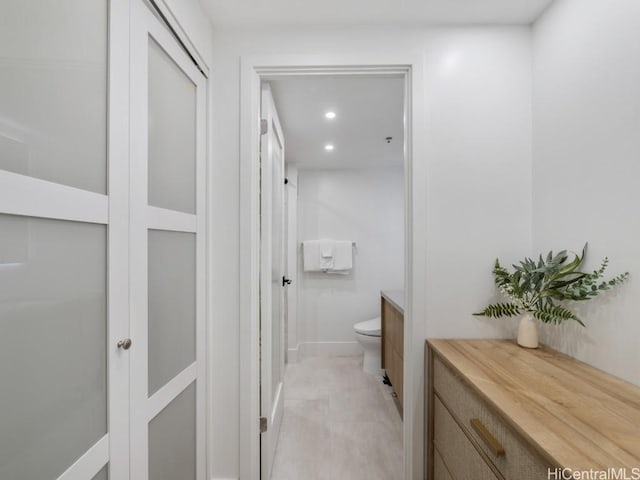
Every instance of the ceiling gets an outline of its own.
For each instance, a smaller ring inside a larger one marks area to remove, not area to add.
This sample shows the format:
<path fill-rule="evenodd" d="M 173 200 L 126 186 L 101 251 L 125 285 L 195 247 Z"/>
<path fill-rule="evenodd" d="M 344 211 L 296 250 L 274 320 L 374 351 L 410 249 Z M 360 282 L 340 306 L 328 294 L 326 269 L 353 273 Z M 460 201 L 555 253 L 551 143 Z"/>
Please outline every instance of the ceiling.
<path fill-rule="evenodd" d="M 300 168 L 349 168 L 403 166 L 403 132 L 404 80 L 399 77 L 348 76 L 336 77 L 311 76 L 307 77 L 282 77 L 269 80 L 284 133 L 286 162 L 296 164 Z M 335 111 L 336 117 L 331 120 L 324 117 L 327 111 Z M 334 151 L 326 151 L 324 147 L 329 143 L 334 146 Z M 389 144 L 385 139 L 389 136 L 393 138 Z"/>
<path fill-rule="evenodd" d="M 215 27 L 219 29 L 285 27 L 289 28 L 319 26 L 390 25 L 464 24 L 529 24 L 536 20 L 543 11 L 554 0 L 324 0 L 320 1 L 288 0 L 201 0 Z"/>

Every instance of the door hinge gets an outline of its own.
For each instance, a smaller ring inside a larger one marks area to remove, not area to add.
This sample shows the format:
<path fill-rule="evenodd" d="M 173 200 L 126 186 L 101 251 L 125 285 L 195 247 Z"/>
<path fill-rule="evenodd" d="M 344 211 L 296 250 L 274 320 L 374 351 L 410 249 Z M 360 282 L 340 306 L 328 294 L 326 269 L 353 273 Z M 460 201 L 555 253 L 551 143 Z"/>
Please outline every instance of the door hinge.
<path fill-rule="evenodd" d="M 268 422 L 266 417 L 260 417 L 259 421 L 259 425 L 260 433 L 265 433 L 268 429 Z"/>
<path fill-rule="evenodd" d="M 284 183 L 286 186 L 289 182 L 288 178 L 286 176 L 284 179 Z"/>
<path fill-rule="evenodd" d="M 260 122 L 260 131 L 261 135 L 267 134 L 268 132 L 268 120 L 266 119 L 261 119 Z"/>

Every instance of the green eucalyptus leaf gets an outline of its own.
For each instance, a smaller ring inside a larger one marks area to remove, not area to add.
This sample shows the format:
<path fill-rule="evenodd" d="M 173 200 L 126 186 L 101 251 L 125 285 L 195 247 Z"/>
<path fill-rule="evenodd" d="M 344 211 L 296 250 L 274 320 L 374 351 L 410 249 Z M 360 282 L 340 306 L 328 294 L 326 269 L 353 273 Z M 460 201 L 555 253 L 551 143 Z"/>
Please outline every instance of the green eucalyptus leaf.
<path fill-rule="evenodd" d="M 493 318 L 497 318 L 513 316 L 518 315 L 521 313 L 519 306 L 513 303 L 498 303 L 496 304 L 492 304 L 488 306 L 481 312 L 473 313 L 473 315 L 478 316 L 485 316 Z"/>
<path fill-rule="evenodd" d="M 500 264 L 499 259 L 495 261 L 493 271 L 495 284 L 512 302 L 491 304 L 484 311 L 473 314 L 495 318 L 517 315 L 530 308 L 542 322 L 558 324 L 570 318 L 583 325 L 577 317 L 566 308 L 555 305 L 552 301 L 583 301 L 591 299 L 601 292 L 620 284 L 628 279 L 630 273 L 626 272 L 607 280 L 601 280 L 608 265 L 608 258 L 604 258 L 599 269 L 589 273 L 578 270 L 586 255 L 587 245 L 586 242 L 581 255 L 575 254 L 570 262 L 567 250 L 563 250 L 554 255 L 551 250 L 546 256 L 539 254 L 535 260 L 527 256 L 517 264 L 513 264 L 511 271 Z"/>

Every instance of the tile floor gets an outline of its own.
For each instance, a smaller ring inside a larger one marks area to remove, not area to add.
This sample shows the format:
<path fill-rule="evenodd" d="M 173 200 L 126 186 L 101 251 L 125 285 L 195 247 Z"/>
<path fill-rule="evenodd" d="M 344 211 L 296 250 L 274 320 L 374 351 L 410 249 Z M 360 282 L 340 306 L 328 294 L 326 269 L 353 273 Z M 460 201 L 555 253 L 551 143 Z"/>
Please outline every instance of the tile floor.
<path fill-rule="evenodd" d="M 296 364 L 288 364 L 285 375 L 284 404 L 284 416 L 276 452 L 271 480 L 399 480 L 402 476 L 402 422 L 391 396 L 391 389 L 383 384 L 381 377 L 372 376 L 362 372 L 362 356 L 352 357 L 310 358 Z"/>

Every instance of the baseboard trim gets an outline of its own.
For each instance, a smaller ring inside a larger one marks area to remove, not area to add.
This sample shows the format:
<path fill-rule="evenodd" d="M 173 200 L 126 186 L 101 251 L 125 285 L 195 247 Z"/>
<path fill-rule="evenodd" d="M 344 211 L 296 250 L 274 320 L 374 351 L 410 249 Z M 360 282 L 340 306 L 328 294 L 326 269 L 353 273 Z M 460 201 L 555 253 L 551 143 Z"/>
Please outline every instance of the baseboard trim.
<path fill-rule="evenodd" d="M 298 345 L 294 348 L 289 348 L 287 352 L 287 363 L 298 363 L 299 359 L 299 345 Z"/>
<path fill-rule="evenodd" d="M 239 477 L 212 477 L 211 480 L 239 480 Z"/>
<path fill-rule="evenodd" d="M 347 342 L 303 342 L 298 345 L 298 359 L 302 359 L 308 357 L 350 356 L 358 355 L 363 353 L 362 347 L 360 345 L 357 341 L 351 341 Z"/>

